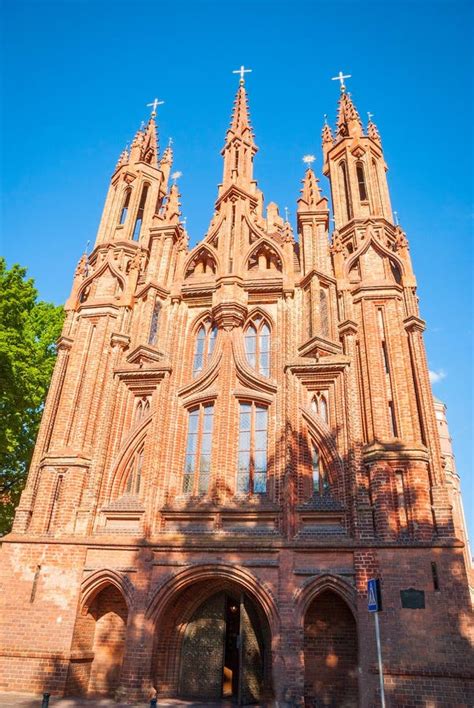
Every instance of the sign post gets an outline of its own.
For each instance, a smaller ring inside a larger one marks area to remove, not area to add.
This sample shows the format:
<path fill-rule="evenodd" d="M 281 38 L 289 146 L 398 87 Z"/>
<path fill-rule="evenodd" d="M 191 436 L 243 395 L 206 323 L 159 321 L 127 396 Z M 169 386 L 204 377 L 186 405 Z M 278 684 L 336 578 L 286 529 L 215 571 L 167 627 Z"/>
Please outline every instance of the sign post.
<path fill-rule="evenodd" d="M 369 579 L 367 584 L 368 600 L 368 611 L 374 614 L 376 640 L 377 650 L 378 666 L 381 697 L 381 704 L 382 708 L 386 706 L 385 700 L 384 683 L 383 668 L 381 646 L 379 620 L 378 613 L 382 610 L 382 606 L 380 584 L 380 579 Z"/>

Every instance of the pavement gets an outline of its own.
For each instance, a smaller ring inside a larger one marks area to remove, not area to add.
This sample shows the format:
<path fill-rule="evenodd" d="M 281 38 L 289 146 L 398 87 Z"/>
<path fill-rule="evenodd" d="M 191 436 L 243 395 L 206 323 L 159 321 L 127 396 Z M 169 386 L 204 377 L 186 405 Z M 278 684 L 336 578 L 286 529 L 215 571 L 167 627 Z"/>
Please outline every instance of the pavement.
<path fill-rule="evenodd" d="M 49 708 L 130 708 L 130 703 L 117 703 L 112 699 L 60 698 L 62 697 L 51 696 L 49 700 Z M 0 706 L 12 708 L 41 708 L 42 704 L 42 695 L 28 694 L 0 693 Z M 157 708 L 177 708 L 180 706 L 188 708 L 231 708 L 236 705 L 229 701 L 224 701 L 200 703 L 189 701 L 185 701 L 178 699 L 164 699 L 158 700 Z M 149 708 L 150 702 L 132 704 L 137 708 Z M 257 705 L 252 708 L 258 708 Z"/>

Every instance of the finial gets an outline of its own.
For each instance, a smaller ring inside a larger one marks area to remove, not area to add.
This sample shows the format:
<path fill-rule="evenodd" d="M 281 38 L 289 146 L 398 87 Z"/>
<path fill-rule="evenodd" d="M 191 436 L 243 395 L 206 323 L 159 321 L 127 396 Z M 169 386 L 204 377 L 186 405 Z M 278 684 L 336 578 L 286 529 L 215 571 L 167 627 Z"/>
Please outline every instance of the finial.
<path fill-rule="evenodd" d="M 240 85 L 244 85 L 245 81 L 244 82 L 244 77 L 245 73 L 251 73 L 253 69 L 246 69 L 242 64 L 239 70 L 233 70 L 232 74 L 233 73 L 236 74 L 240 74 L 240 82 L 239 80 Z"/>
<path fill-rule="evenodd" d="M 182 219 L 183 228 L 186 230 L 187 221 L 187 217 L 185 215 Z"/>
<path fill-rule="evenodd" d="M 328 119 L 327 114 L 324 114 L 324 125 L 328 125 Z"/>
<path fill-rule="evenodd" d="M 169 147 L 170 149 L 173 144 L 173 138 L 171 137 L 169 137 L 168 142 L 168 149 Z"/>
<path fill-rule="evenodd" d="M 367 112 L 368 120 L 369 123 L 372 122 L 372 118 L 374 117 L 374 114 L 369 111 Z"/>
<path fill-rule="evenodd" d="M 302 161 L 307 165 L 308 169 L 310 168 L 312 164 L 316 159 L 317 158 L 313 155 L 311 154 L 307 154 L 303 156 Z"/>
<path fill-rule="evenodd" d="M 398 212 L 396 211 L 393 212 L 394 216 L 395 224 L 397 226 L 399 225 Z"/>
<path fill-rule="evenodd" d="M 285 215 L 285 222 L 288 222 L 289 212 L 289 210 L 287 206 L 284 207 Z"/>
<path fill-rule="evenodd" d="M 176 172 L 172 173 L 171 177 L 173 181 L 174 186 L 175 185 L 177 180 L 181 177 L 183 173 L 180 171 L 174 171 Z"/>
<path fill-rule="evenodd" d="M 344 79 L 351 78 L 351 75 L 344 75 L 342 71 L 340 71 L 338 75 L 336 77 L 332 77 L 331 81 L 332 80 L 338 80 L 340 83 L 340 87 L 341 93 L 345 93 L 346 87 L 344 83 Z"/>
<path fill-rule="evenodd" d="M 84 252 L 87 256 L 88 255 L 90 243 L 90 240 L 87 240 Z"/>
<path fill-rule="evenodd" d="M 164 104 L 164 101 L 158 100 L 160 99 L 155 98 L 151 103 L 146 104 L 148 108 L 149 107 L 152 107 L 151 115 L 151 119 L 152 118 L 156 117 L 157 111 L 157 106 L 160 105 Z"/>
<path fill-rule="evenodd" d="M 140 124 L 140 126 L 139 130 L 142 131 L 144 130 L 145 126 L 145 122 L 142 120 Z"/>

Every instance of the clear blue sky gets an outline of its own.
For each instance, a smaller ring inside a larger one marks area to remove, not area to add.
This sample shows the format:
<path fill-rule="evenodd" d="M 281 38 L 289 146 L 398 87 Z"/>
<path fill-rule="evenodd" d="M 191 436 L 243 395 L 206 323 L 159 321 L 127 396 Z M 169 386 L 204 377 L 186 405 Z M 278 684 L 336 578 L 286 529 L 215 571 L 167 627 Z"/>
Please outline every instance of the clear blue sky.
<path fill-rule="evenodd" d="M 70 1 L 54 2 L 11 0 L 2 2 L 3 47 L 2 62 L 2 250 L 10 264 L 16 261 L 28 267 L 42 298 L 62 304 L 68 295 L 74 268 L 87 240 L 94 240 L 110 176 L 119 153 L 148 114 L 145 104 L 157 96 L 167 101 L 160 111 L 161 144 L 174 138 L 175 168 L 182 171 L 182 205 L 193 244 L 206 232 L 221 174 L 221 149 L 238 80 L 230 72 L 244 63 L 254 70 L 247 81 L 253 125 L 260 150 L 256 160 L 256 176 L 267 200 L 289 207 L 292 222 L 303 170 L 302 155 L 309 152 L 317 154 L 316 171 L 321 169 L 320 135 L 324 112 L 334 123 L 339 87 L 329 79 L 341 69 L 352 74 L 350 90 L 363 118 L 370 109 L 380 130 L 388 164 L 392 202 L 407 233 L 418 281 L 422 315 L 428 324 L 426 340 L 430 368 L 439 374 L 433 392 L 447 403 L 458 468 L 462 476 L 466 512 L 474 542 L 474 489 L 472 463 L 472 154 L 472 2 L 465 1 L 400 2 L 280 1 L 226 2 Z"/>

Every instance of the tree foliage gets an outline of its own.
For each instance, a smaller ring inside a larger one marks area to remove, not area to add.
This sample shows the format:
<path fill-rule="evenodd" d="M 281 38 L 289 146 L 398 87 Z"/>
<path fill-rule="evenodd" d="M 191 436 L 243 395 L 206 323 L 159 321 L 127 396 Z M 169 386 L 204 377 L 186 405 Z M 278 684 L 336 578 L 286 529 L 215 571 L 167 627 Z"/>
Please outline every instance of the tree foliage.
<path fill-rule="evenodd" d="M 0 258 L 0 536 L 10 530 L 14 511 L 24 485 L 36 438 L 43 408 L 56 357 L 56 341 L 60 334 L 64 317 L 63 308 L 40 300 L 32 278 L 26 279 L 26 269 L 18 265 L 7 268 L 5 259 Z"/>

